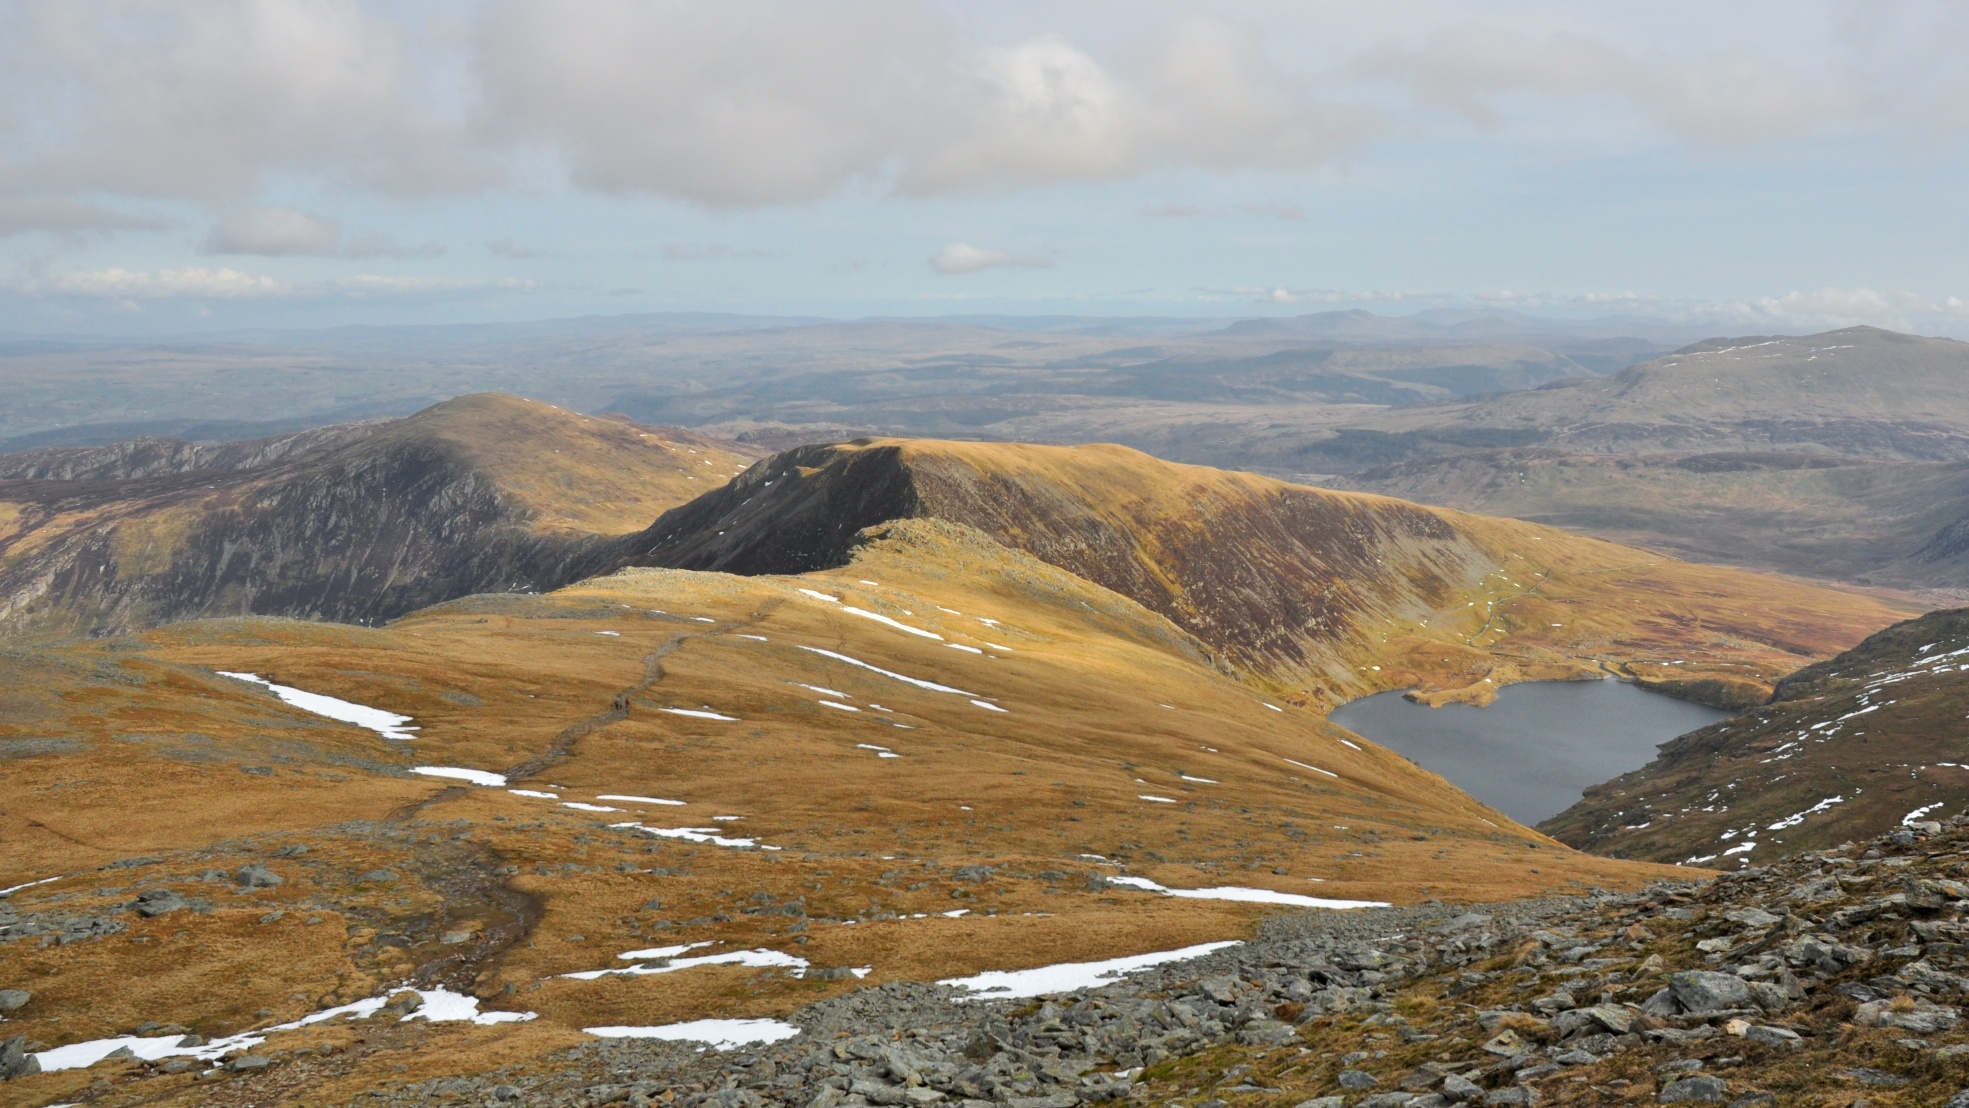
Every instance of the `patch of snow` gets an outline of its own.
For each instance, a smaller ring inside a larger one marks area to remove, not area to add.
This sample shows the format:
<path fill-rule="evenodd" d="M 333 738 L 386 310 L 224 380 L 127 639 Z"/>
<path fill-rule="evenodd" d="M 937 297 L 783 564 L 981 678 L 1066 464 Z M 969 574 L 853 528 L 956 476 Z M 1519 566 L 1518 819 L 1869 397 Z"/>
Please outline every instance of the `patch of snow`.
<path fill-rule="evenodd" d="M 299 1020 L 251 1032 L 215 1039 L 197 1047 L 179 1047 L 183 1034 L 152 1037 L 128 1036 L 77 1043 L 34 1054 L 44 1072 L 90 1067 L 121 1047 L 127 1047 L 139 1058 L 148 1062 L 171 1057 L 190 1057 L 208 1061 L 264 1043 L 270 1035 L 342 1018 L 368 1018 L 382 1009 L 390 996 L 415 991 L 423 1002 L 419 1009 L 399 1020 L 424 1019 L 434 1022 L 470 1022 L 481 1025 L 526 1021 L 536 1018 L 533 1012 L 478 1012 L 478 999 L 442 989 L 398 991 L 315 1012 Z"/>
<path fill-rule="evenodd" d="M 507 782 L 505 775 L 479 770 L 450 767 L 419 766 L 412 768 L 411 772 L 422 775 L 441 778 L 461 780 L 481 786 L 496 787 L 504 787 Z"/>
<path fill-rule="evenodd" d="M 634 1038 L 703 1043 L 718 1051 L 729 1051 L 739 1047 L 772 1043 L 799 1036 L 801 1029 L 797 1026 L 771 1019 L 704 1019 L 674 1024 L 650 1026 L 605 1026 L 584 1028 L 583 1032 L 603 1038 Z"/>
<path fill-rule="evenodd" d="M 1234 887 L 1217 887 L 1197 889 L 1170 889 L 1146 878 L 1122 876 L 1107 879 L 1110 885 L 1118 885 L 1160 893 L 1178 898 L 1278 904 L 1327 909 L 1348 909 L 1389 906 L 1386 902 L 1317 898 L 1265 889 Z"/>
<path fill-rule="evenodd" d="M 671 714 L 688 717 L 724 721 L 738 721 L 737 717 L 733 717 L 712 711 L 677 708 L 661 708 L 660 711 Z"/>
<path fill-rule="evenodd" d="M 615 828 L 630 828 L 653 836 L 732 848 L 756 848 L 769 851 L 778 851 L 780 847 L 760 845 L 753 838 L 730 838 L 720 835 L 717 828 L 673 828 L 669 829 L 655 828 L 632 822 L 609 825 Z"/>
<path fill-rule="evenodd" d="M 1284 758 L 1285 761 L 1292 765 L 1326 775 L 1337 779 L 1339 775 L 1331 771 L 1327 770 L 1289 758 Z"/>
<path fill-rule="evenodd" d="M 594 980 L 609 976 L 645 976 L 666 974 L 707 965 L 735 965 L 756 968 L 787 968 L 795 971 L 795 976 L 800 976 L 809 965 L 807 960 L 783 952 L 760 948 L 680 958 L 667 954 L 654 955 L 650 964 L 559 974 L 563 979 Z M 641 951 L 619 956 L 625 959 Z"/>
<path fill-rule="evenodd" d="M 1264 706 L 1276 712 L 1283 712 L 1283 709 L 1270 703 L 1266 702 Z"/>
<path fill-rule="evenodd" d="M 765 636 L 755 634 L 743 633 L 737 637 L 763 642 L 770 640 Z"/>
<path fill-rule="evenodd" d="M 521 789 L 507 789 L 510 794 L 526 797 L 545 799 L 559 799 L 559 794 L 551 792 Z"/>
<path fill-rule="evenodd" d="M 973 995 L 959 999 L 980 999 L 1028 998 L 1101 986 L 1110 983 L 1129 972 L 1199 957 L 1240 944 L 1236 941 L 1218 941 L 1172 950 L 1090 962 L 1066 963 L 1013 971 L 988 971 L 971 976 L 941 980 L 939 984 L 966 990 Z"/>
<path fill-rule="evenodd" d="M 1179 803 L 1175 799 L 1146 794 L 1140 794 L 1138 798 L 1145 801 L 1160 803 L 1171 804 Z"/>
<path fill-rule="evenodd" d="M 1340 737 L 1339 741 L 1343 744 L 1357 751 L 1363 751 L 1363 748 L 1349 740 Z"/>
<path fill-rule="evenodd" d="M 981 708 L 997 712 L 1005 713 L 1007 710 L 997 705 L 981 699 L 972 698 L 969 703 Z"/>
<path fill-rule="evenodd" d="M 789 684 L 841 700 L 853 699 L 850 695 L 835 689 L 799 682 L 789 682 Z"/>
<path fill-rule="evenodd" d="M 969 913 L 971 909 L 958 909 L 938 914 L 946 918 L 959 918 Z"/>
<path fill-rule="evenodd" d="M 1185 774 L 1180 775 L 1182 780 L 1198 783 L 1215 784 L 1220 783 L 1216 780 Z"/>
<path fill-rule="evenodd" d="M 827 707 L 850 712 L 860 712 L 860 708 L 829 700 L 823 699 L 816 702 L 821 705 Z"/>
<path fill-rule="evenodd" d="M 948 648 L 956 649 L 974 654 L 982 655 L 984 651 L 976 647 L 955 643 L 945 643 Z"/>
<path fill-rule="evenodd" d="M 219 675 L 260 685 L 272 691 L 282 702 L 312 714 L 336 720 L 374 731 L 386 739 L 410 740 L 420 728 L 407 726 L 414 717 L 394 713 L 291 687 L 276 684 L 253 673 L 218 671 Z"/>
<path fill-rule="evenodd" d="M 574 810 L 599 813 L 612 812 L 617 812 L 621 810 L 613 807 L 576 802 L 562 802 L 561 806 Z"/>
<path fill-rule="evenodd" d="M 594 634 L 615 637 L 620 637 L 620 632 L 608 630 L 594 632 Z"/>
<path fill-rule="evenodd" d="M 862 743 L 858 743 L 856 748 L 870 750 L 876 752 L 878 757 L 883 758 L 896 758 L 900 757 L 888 748 L 874 744 Z"/>
<path fill-rule="evenodd" d="M 1910 826 L 1923 820 L 1927 813 L 1944 807 L 1945 803 L 1939 802 L 1915 809 L 1904 816 L 1901 822 L 1901 826 Z"/>
<path fill-rule="evenodd" d="M 844 605 L 841 611 L 878 622 L 906 633 L 939 641 L 944 641 L 941 635 L 905 624 L 883 615 L 853 606 Z"/>
<path fill-rule="evenodd" d="M 29 888 L 61 880 L 63 875 L 31 881 L 4 889 L 0 889 L 0 898 L 4 898 L 16 892 Z"/>
<path fill-rule="evenodd" d="M 671 806 L 684 806 L 686 802 L 675 800 L 634 795 L 612 794 L 597 795 L 598 800 Z"/>
<path fill-rule="evenodd" d="M 927 690 L 969 697 L 976 695 L 959 689 L 889 671 L 838 652 L 809 646 L 801 646 L 800 649 L 825 656 Z"/>
<path fill-rule="evenodd" d="M 837 596 L 802 587 L 798 589 L 800 593 L 809 597 L 826 602 L 835 603 L 840 603 L 840 598 Z"/>
<path fill-rule="evenodd" d="M 1772 831 L 1784 830 L 1801 824 L 1807 816 L 1829 809 L 1832 805 L 1844 802 L 1845 796 L 1841 795 L 1822 800 L 1810 808 L 1786 817 L 1767 826 L 1765 830 Z"/>

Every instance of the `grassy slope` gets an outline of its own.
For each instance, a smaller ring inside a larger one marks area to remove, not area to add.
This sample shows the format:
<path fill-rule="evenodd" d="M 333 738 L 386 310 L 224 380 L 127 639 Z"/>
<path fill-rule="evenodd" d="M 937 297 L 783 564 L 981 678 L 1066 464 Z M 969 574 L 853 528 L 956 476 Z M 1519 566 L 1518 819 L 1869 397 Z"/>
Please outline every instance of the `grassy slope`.
<path fill-rule="evenodd" d="M 568 981 L 551 975 L 611 965 L 620 950 L 692 940 L 793 951 L 821 966 L 873 966 L 871 980 L 916 979 L 1153 949 L 1243 934 L 1265 909 L 1088 886 L 1099 853 L 1175 888 L 1231 884 L 1342 898 L 1478 900 L 1595 884 L 1632 886 L 1662 871 L 1574 853 L 1480 806 L 1438 778 L 1379 748 L 1353 748 L 1313 713 L 1268 708 L 1261 694 L 1210 669 L 1189 637 L 1132 602 L 947 523 L 899 523 L 845 569 L 791 579 L 636 569 L 540 597 L 471 597 L 374 630 L 277 620 L 205 621 L 8 660 L 11 694 L 4 741 L 39 740 L 38 755 L 10 760 L 0 796 L 0 887 L 59 873 L 69 877 L 13 896 L 16 911 L 114 912 L 142 887 L 170 887 L 214 902 L 214 912 L 132 920 L 129 934 L 44 951 L 27 942 L 0 945 L 0 978 L 36 992 L 17 1028 L 49 1043 L 106 1035 L 151 1018 L 212 1034 L 372 992 L 420 971 L 543 1014 L 538 1022 L 492 1030 L 434 1029 L 463 1048 L 493 1035 L 504 1057 L 563 1044 L 579 1026 L 776 1013 L 850 985 L 723 968 L 634 980 Z M 417 716 L 418 738 L 403 745 L 304 715 L 214 670 L 251 670 L 300 687 Z M 626 810 L 607 814 L 403 774 L 414 763 L 515 772 L 514 785 Z M 606 825 L 637 818 L 656 826 L 712 826 L 786 848 L 774 854 L 658 841 Z M 288 881 L 251 897 L 193 876 L 263 858 Z M 1001 713 L 799 648 L 812 645 L 993 699 Z M 474 1064 L 469 1050 L 386 1057 L 424 1074 Z M 968 652 L 846 612 L 847 605 L 886 615 L 984 653 Z M 964 909 L 973 917 L 827 922 L 823 919 Z M 461 967 L 438 937 L 452 929 L 476 933 Z M 802 899 L 812 922 L 744 910 Z M 615 793 L 686 800 L 683 809 L 596 800 Z M 664 707 L 711 708 L 738 722 L 678 717 Z M 519 867 L 506 884 L 531 903 L 500 899 L 497 865 Z M 967 863 L 998 867 L 982 884 L 954 877 Z M 159 861 L 136 870 L 93 868 L 139 854 Z M 285 843 L 310 847 L 299 859 L 272 855 Z M 524 943 L 499 942 L 533 918 Z"/>
<path fill-rule="evenodd" d="M 1802 670 L 1782 683 L 1774 702 L 1747 715 L 1674 739 L 1650 765 L 1591 789 L 1579 804 L 1541 825 L 1547 832 L 1584 849 L 1618 856 L 1677 862 L 1692 858 L 1749 864 L 1774 854 L 1816 849 L 1886 833 L 1917 809 L 1935 805 L 1930 818 L 1958 814 L 1969 799 L 1969 771 L 1948 763 L 1969 763 L 1962 725 L 1969 698 L 1960 652 L 1969 648 L 1969 611 L 1938 612 L 1888 628 L 1832 660 Z M 1773 827 L 1834 797 L 1842 798 L 1787 826 Z"/>

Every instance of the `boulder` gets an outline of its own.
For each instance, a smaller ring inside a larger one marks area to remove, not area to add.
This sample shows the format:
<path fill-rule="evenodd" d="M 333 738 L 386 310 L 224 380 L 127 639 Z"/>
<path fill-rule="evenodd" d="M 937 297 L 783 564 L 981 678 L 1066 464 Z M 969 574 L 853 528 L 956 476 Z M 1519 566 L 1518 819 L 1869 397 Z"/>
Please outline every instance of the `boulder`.
<path fill-rule="evenodd" d="M 1725 1099 L 1726 1083 L 1722 1078 L 1710 1075 L 1697 1075 L 1673 1081 L 1662 1087 L 1657 1098 L 1659 1103 L 1722 1103 Z"/>
<path fill-rule="evenodd" d="M 1754 1000 L 1747 983 L 1734 975 L 1712 971 L 1699 970 L 1674 973 L 1669 976 L 1668 989 L 1682 1012 L 1699 1015 L 1754 1006 Z"/>

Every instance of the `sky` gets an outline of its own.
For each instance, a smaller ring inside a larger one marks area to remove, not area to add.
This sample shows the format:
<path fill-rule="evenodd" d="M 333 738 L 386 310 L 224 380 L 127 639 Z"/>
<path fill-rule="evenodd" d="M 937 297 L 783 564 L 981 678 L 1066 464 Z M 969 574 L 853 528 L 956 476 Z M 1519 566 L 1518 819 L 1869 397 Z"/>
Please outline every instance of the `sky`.
<path fill-rule="evenodd" d="M 1490 307 L 1551 316 L 1639 315 L 1753 334 L 1861 323 L 1969 338 L 1969 6 L 1954 0 L 1500 0 L 998 1 L 546 0 L 0 0 L 0 332 L 76 335 L 499 320 L 676 310 L 831 316 L 1013 314 L 1227 316 Z"/>

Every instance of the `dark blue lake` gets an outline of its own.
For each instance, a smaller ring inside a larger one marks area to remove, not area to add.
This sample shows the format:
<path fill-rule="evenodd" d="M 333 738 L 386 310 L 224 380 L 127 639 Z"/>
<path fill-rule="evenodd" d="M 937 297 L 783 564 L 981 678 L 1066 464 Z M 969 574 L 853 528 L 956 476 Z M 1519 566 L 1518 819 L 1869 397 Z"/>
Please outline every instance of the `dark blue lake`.
<path fill-rule="evenodd" d="M 1530 826 L 1578 802 L 1585 789 L 1648 763 L 1662 742 L 1729 717 L 1730 713 L 1664 695 L 1619 680 L 1570 682 L 1531 682 L 1504 687 L 1495 703 L 1482 709 L 1459 703 L 1434 709 L 1404 699 L 1401 692 L 1381 693 L 1345 704 L 1330 715 L 1331 721 L 1395 751 L 1451 781 L 1477 799 Z"/>

